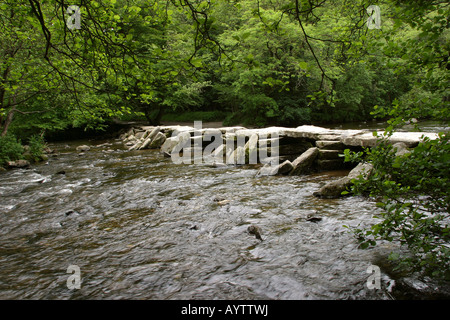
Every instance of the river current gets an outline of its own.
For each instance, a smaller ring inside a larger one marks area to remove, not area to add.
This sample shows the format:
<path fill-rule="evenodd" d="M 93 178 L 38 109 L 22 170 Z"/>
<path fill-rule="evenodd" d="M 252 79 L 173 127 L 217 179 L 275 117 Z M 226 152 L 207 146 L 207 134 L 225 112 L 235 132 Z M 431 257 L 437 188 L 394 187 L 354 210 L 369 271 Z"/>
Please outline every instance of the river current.
<path fill-rule="evenodd" d="M 231 166 L 218 168 L 205 165 L 176 165 L 155 150 L 127 151 L 120 140 L 80 141 L 49 144 L 58 155 L 27 169 L 10 170 L 0 174 L 0 299 L 391 299 L 411 297 L 414 292 L 435 292 L 434 283 L 408 275 L 397 275 L 391 271 L 386 258 L 391 251 L 400 250 L 395 244 L 383 243 L 372 249 L 358 249 L 358 243 L 347 227 L 367 226 L 375 222 L 378 209 L 373 201 L 360 197 L 349 197 L 333 200 L 317 199 L 312 194 L 328 181 L 339 178 L 348 172 L 339 171 L 300 176 L 256 177 L 258 166 Z M 69 266 L 79 266 L 81 283 L 79 289 L 68 288 Z M 380 267 L 379 288 L 369 288 L 374 275 L 370 271 Z M 261 228 L 262 241 L 246 231 L 251 224 Z M 90 144 L 91 150 L 79 155 L 75 148 L 81 144 Z"/>

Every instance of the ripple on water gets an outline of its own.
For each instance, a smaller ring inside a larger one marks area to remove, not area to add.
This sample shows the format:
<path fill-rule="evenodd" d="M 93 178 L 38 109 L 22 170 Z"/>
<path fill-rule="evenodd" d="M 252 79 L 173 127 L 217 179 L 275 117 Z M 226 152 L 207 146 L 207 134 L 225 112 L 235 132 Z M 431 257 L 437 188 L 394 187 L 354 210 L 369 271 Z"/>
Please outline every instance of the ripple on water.
<path fill-rule="evenodd" d="M 382 247 L 369 250 L 359 250 L 353 237 L 344 226 L 371 225 L 378 208 L 371 202 L 358 196 L 335 200 L 318 199 L 311 195 L 328 179 L 338 179 L 343 173 L 290 177 L 254 177 L 258 169 L 254 166 L 215 168 L 203 165 L 176 165 L 156 151 L 137 152 L 119 151 L 106 154 L 94 147 L 81 158 L 76 152 L 68 152 L 58 158 L 51 158 L 48 166 L 37 166 L 31 170 L 3 172 L 0 184 L 0 223 L 2 230 L 0 237 L 0 298 L 65 299 L 212 299 L 389 299 L 385 291 L 374 291 L 367 288 L 367 267 L 394 247 Z M 77 264 L 83 273 L 81 290 L 67 290 L 67 266 Z M 262 242 L 246 231 L 251 223 L 262 228 Z M 383 283 L 387 284 L 391 279 L 383 272 Z M 315 223 L 307 219 L 312 215 L 319 218 Z M 66 167 L 64 175 L 55 173 Z M 76 149 L 71 145 L 66 150 Z"/>

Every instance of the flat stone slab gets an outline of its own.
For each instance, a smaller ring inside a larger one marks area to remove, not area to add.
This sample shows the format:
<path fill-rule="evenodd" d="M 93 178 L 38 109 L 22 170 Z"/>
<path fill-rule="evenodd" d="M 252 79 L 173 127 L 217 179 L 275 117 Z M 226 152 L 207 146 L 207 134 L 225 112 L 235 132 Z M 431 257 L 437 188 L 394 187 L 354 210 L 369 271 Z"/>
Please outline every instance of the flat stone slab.
<path fill-rule="evenodd" d="M 222 127 L 218 128 L 222 133 L 223 134 L 228 133 L 226 132 L 230 133 L 234 133 L 239 130 L 245 130 L 248 128 L 237 126 L 239 127 Z"/>
<path fill-rule="evenodd" d="M 234 133 L 238 136 L 252 136 L 255 132 L 259 136 L 263 136 L 263 138 L 267 138 L 275 136 L 276 137 L 282 136 L 286 136 L 286 130 L 290 129 L 289 128 L 279 127 L 269 127 L 267 128 L 247 129 L 240 129 L 235 131 Z"/>
<path fill-rule="evenodd" d="M 291 137 L 298 138 L 307 138 L 315 140 L 338 141 L 342 137 L 365 133 L 366 131 L 362 130 L 349 130 L 331 129 L 325 128 L 309 125 L 304 125 L 296 128 L 292 129 L 285 130 L 286 135 Z"/>
<path fill-rule="evenodd" d="M 342 142 L 338 141 L 335 141 L 319 140 L 317 141 L 316 142 L 316 146 L 319 148 L 323 150 L 343 150 L 345 146 L 344 145 Z"/>
<path fill-rule="evenodd" d="M 358 146 L 365 147 L 372 147 L 377 145 L 378 141 L 378 137 L 373 135 L 373 132 L 368 130 L 353 130 L 331 129 L 310 125 L 304 125 L 296 128 L 274 127 L 250 129 L 243 127 L 225 127 L 209 129 L 204 127 L 195 134 L 201 135 L 207 132 L 216 131 L 220 131 L 224 136 L 231 135 L 238 137 L 246 136 L 251 137 L 256 133 L 261 140 L 269 138 L 280 138 L 287 137 L 297 139 L 304 139 L 315 140 L 317 147 L 330 150 L 337 149 L 342 149 L 346 147 L 354 147 Z M 396 132 L 387 139 L 393 144 L 403 142 L 409 148 L 414 147 L 424 139 L 421 137 L 428 137 L 431 139 L 438 139 L 438 133 L 408 132 Z M 192 136 L 196 129 L 192 126 L 185 126 L 175 125 L 173 126 L 162 126 L 158 127 L 150 126 L 143 126 L 139 128 L 133 128 L 134 132 L 141 131 L 152 131 L 156 128 L 160 128 L 163 133 L 170 133 L 173 137 L 183 132 L 189 132 Z M 384 131 L 376 131 L 378 135 L 382 135 Z"/>
<path fill-rule="evenodd" d="M 409 148 L 417 146 L 423 139 L 422 137 L 428 137 L 433 140 L 439 138 L 437 133 L 411 132 L 395 132 L 392 136 L 388 137 L 388 141 L 389 141 L 393 144 L 400 142 L 403 142 Z M 372 132 L 366 132 L 366 133 L 347 136 L 340 139 L 340 140 L 344 145 L 351 146 L 373 147 L 378 144 L 378 137 L 374 136 Z M 383 131 L 377 131 L 378 135 L 381 136 L 383 133 Z"/>

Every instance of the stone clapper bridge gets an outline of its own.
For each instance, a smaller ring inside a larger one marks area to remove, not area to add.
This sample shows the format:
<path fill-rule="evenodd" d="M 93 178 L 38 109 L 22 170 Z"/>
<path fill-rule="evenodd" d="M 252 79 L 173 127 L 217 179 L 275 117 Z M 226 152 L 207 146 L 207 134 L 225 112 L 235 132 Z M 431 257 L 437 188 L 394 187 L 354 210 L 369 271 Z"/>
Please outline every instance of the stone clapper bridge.
<path fill-rule="evenodd" d="M 370 163 L 360 163 L 356 166 L 351 163 L 345 163 L 342 155 L 345 149 L 359 151 L 364 147 L 372 147 L 377 145 L 379 139 L 371 130 L 350 130 L 330 129 L 308 125 L 300 126 L 296 128 L 274 127 L 258 129 L 249 129 L 242 127 L 227 127 L 203 129 L 197 122 L 192 126 L 146 126 L 134 127 L 121 134 L 120 138 L 130 150 L 157 149 L 167 157 L 172 157 L 175 163 L 208 163 L 214 166 L 223 166 L 241 164 L 265 164 L 258 171 L 257 176 L 287 175 L 299 175 L 322 171 L 343 170 L 351 170 L 348 175 L 328 183 L 313 194 L 322 198 L 336 198 L 351 185 L 351 180 L 361 175 L 369 175 L 372 168 Z M 438 133 L 408 132 L 396 132 L 387 139 L 397 150 L 397 155 L 407 153 L 409 148 L 414 148 L 426 137 L 433 139 L 438 139 Z M 377 131 L 378 135 L 382 135 L 384 131 Z"/>

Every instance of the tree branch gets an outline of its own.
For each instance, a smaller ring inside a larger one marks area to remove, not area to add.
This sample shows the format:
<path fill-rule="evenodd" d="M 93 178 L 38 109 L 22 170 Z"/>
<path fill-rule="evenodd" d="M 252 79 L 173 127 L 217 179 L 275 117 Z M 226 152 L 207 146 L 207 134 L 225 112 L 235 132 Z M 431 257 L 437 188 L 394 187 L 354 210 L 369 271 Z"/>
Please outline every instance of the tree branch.
<path fill-rule="evenodd" d="M 320 62 L 317 57 L 314 50 L 311 45 L 307 38 L 309 38 L 305 30 L 302 22 L 300 18 L 300 9 L 299 0 L 295 0 L 295 6 L 296 4 L 295 11 L 295 15 L 296 19 L 298 22 L 304 36 L 306 42 L 310 50 L 317 65 L 321 71 L 322 75 L 321 79 L 320 90 L 323 88 L 324 79 L 325 77 L 331 81 L 334 82 L 335 80 L 329 77 L 321 65 Z"/>

